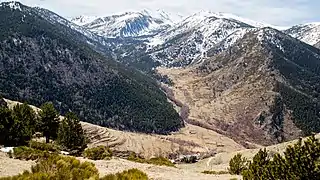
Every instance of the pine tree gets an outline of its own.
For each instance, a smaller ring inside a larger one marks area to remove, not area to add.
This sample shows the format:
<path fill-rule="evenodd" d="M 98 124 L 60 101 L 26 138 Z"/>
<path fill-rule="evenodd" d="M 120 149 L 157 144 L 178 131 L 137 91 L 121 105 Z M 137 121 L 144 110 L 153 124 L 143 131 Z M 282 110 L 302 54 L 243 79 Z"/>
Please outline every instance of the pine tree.
<path fill-rule="evenodd" d="M 250 162 L 247 170 L 243 171 L 244 180 L 251 180 L 260 179 L 258 180 L 268 179 L 266 174 L 270 160 L 269 160 L 267 152 L 265 148 L 264 150 L 259 150 L 259 151 L 254 157 L 252 162 Z"/>
<path fill-rule="evenodd" d="M 0 110 L 0 132 L 1 136 L 0 139 L 0 143 L 6 145 L 10 146 L 14 146 L 25 145 L 32 137 L 32 136 L 35 132 L 36 125 L 36 121 L 35 112 L 26 104 L 19 105 L 18 103 L 12 110 L 11 110 L 6 107 L 1 107 Z"/>
<path fill-rule="evenodd" d="M 46 143 L 50 143 L 49 142 L 51 138 L 54 139 L 57 137 L 57 133 L 59 126 L 59 117 L 58 113 L 55 109 L 52 103 L 48 103 L 48 102 L 41 106 L 41 111 L 39 112 L 40 120 L 40 129 L 43 134 L 46 138 Z"/>
<path fill-rule="evenodd" d="M 25 104 L 22 104 L 14 106 L 13 110 L 13 114 L 15 118 L 17 118 L 19 122 L 24 124 L 27 127 L 31 134 L 32 135 L 35 133 L 36 129 L 36 128 L 38 124 L 36 116 L 36 114 L 34 111 L 28 104 L 24 103 Z"/>
<path fill-rule="evenodd" d="M 0 135 L 1 133 L 0 140 L 0 144 L 6 144 L 6 141 L 9 134 L 9 130 L 10 130 L 14 123 L 13 119 L 12 118 L 12 111 L 6 107 L 0 107 Z"/>
<path fill-rule="evenodd" d="M 319 140 L 314 137 L 316 136 L 312 136 L 303 142 L 300 138 L 297 143 L 292 146 L 288 146 L 285 151 L 283 156 L 277 153 L 271 158 L 267 156 L 268 154 L 266 150 L 260 150 L 254 157 L 252 162 L 250 162 L 248 169 L 242 172 L 243 178 L 244 180 L 269 179 L 294 180 L 292 179 L 303 180 L 311 180 L 320 179 L 320 144 Z"/>
<path fill-rule="evenodd" d="M 64 119 L 61 123 L 58 132 L 58 136 L 57 140 L 59 144 L 63 147 L 64 150 L 73 151 L 77 154 L 81 153 L 87 146 L 86 141 L 87 143 L 86 138 L 80 122 L 76 115 L 73 113 L 68 113 Z"/>
<path fill-rule="evenodd" d="M 240 175 L 247 167 L 247 164 L 248 162 L 246 158 L 242 157 L 242 155 L 238 153 L 237 155 L 236 155 L 230 160 L 229 165 L 229 172 L 232 174 Z"/>

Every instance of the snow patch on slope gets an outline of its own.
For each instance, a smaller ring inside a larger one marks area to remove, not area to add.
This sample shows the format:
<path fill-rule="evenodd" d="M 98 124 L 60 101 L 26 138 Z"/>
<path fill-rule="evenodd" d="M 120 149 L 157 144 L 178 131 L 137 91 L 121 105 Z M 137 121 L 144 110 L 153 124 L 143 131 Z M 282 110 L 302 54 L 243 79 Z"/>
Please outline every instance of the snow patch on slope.
<path fill-rule="evenodd" d="M 88 16 L 80 15 L 82 16 L 75 17 L 70 19 L 70 21 L 80 26 L 82 26 L 86 24 L 90 23 L 99 17 L 97 16 Z"/>
<path fill-rule="evenodd" d="M 152 35 L 156 34 L 164 29 L 165 29 L 173 24 L 173 22 L 170 18 L 169 15 L 162 11 L 157 12 L 153 12 L 145 10 L 140 12 L 128 12 L 120 14 L 102 17 L 98 18 L 94 20 L 89 23 L 84 24 L 83 27 L 101 36 L 110 38 L 121 37 L 135 37 L 139 36 Z"/>
<path fill-rule="evenodd" d="M 220 13 L 213 13 L 215 17 L 220 18 L 233 19 L 247 24 L 258 28 L 269 27 L 280 30 L 288 29 L 288 27 L 280 26 L 271 25 L 266 23 L 263 23 L 252 20 L 245 18 L 243 18 L 239 16 L 232 14 L 228 13 L 224 13 L 218 12 Z"/>
<path fill-rule="evenodd" d="M 315 22 L 311 23 L 303 24 L 295 26 L 285 31 L 284 32 L 292 36 L 293 37 L 298 39 L 308 44 L 313 45 L 318 44 L 316 43 L 320 42 L 320 22 Z"/>
<path fill-rule="evenodd" d="M 262 29 L 257 31 L 256 33 L 258 40 L 262 43 L 260 44 L 269 43 L 274 46 L 281 50 L 282 52 L 286 52 L 285 51 L 283 44 L 283 38 L 286 38 L 282 36 L 280 36 L 280 33 L 273 29 L 269 28 L 264 28 Z"/>
<path fill-rule="evenodd" d="M 4 2 L 0 4 L 0 7 L 4 6 L 9 7 L 14 10 L 17 10 L 22 11 L 21 7 L 19 2 L 11 1 L 9 2 Z"/>

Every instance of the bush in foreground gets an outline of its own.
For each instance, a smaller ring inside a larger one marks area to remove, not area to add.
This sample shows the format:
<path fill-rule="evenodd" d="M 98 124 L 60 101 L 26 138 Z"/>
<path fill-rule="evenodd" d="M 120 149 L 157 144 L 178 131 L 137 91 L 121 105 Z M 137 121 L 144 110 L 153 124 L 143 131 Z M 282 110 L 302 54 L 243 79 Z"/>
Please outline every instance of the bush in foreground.
<path fill-rule="evenodd" d="M 103 160 L 110 159 L 112 156 L 112 152 L 108 147 L 102 146 L 98 146 L 98 147 L 87 149 L 83 152 L 83 157 L 93 160 Z"/>
<path fill-rule="evenodd" d="M 148 180 L 148 178 L 147 174 L 137 169 L 129 169 L 131 170 L 124 171 L 121 173 L 111 174 L 106 176 L 102 178 L 99 179 L 102 180 Z"/>
<path fill-rule="evenodd" d="M 47 151 L 43 151 L 39 150 L 24 146 L 22 146 L 14 148 L 12 153 L 9 153 L 9 156 L 16 159 L 23 160 L 36 160 L 48 157 L 50 156 L 50 153 Z"/>
<path fill-rule="evenodd" d="M 60 151 L 58 146 L 54 144 L 49 143 L 45 143 L 34 141 L 29 141 L 29 147 L 35 149 L 43 151 L 54 152 L 58 152 Z"/>
<path fill-rule="evenodd" d="M 16 176 L 0 178 L 0 180 L 99 180 L 99 174 L 97 169 L 93 163 L 85 162 L 81 162 L 73 157 L 62 156 L 58 155 L 48 155 L 50 156 L 40 159 L 37 164 L 31 167 L 31 171 L 26 171 Z M 129 169 L 131 170 L 124 171 L 120 173 L 110 174 L 104 177 L 100 178 L 100 180 L 148 180 L 147 174 L 137 169 Z"/>
<path fill-rule="evenodd" d="M 28 179 L 35 180 L 79 180 L 90 179 L 94 180 L 99 178 L 99 174 L 97 169 L 95 168 L 94 164 L 87 162 L 83 162 L 83 163 L 76 159 L 72 157 L 65 157 L 56 155 L 52 155 L 47 158 L 41 160 L 34 166 L 32 166 L 31 171 L 26 171 L 22 174 L 16 176 L 4 178 L 0 178 L 0 180 L 30 180 Z"/>

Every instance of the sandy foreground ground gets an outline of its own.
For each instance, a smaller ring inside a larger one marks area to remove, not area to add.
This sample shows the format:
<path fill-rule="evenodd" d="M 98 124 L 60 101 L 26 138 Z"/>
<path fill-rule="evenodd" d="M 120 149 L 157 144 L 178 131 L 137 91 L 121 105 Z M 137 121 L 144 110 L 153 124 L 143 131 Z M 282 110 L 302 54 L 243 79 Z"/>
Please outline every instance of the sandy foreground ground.
<path fill-rule="evenodd" d="M 174 167 L 159 166 L 137 163 L 117 158 L 107 161 L 99 160 L 101 161 L 93 161 L 81 158 L 78 158 L 82 161 L 86 161 L 93 162 L 99 171 L 101 177 L 111 173 L 121 172 L 133 168 L 137 168 L 143 171 L 148 174 L 149 178 L 155 180 L 228 180 L 231 178 L 236 178 L 241 179 L 237 176 L 227 175 L 206 175 L 196 171 L 197 169 L 188 168 L 181 166 L 183 167 L 172 168 Z M 0 177 L 11 176 L 21 173 L 26 170 L 30 170 L 31 166 L 36 163 L 32 161 L 23 161 L 19 160 L 11 159 L 4 153 L 0 153 Z"/>
<path fill-rule="evenodd" d="M 5 153 L 0 152 L 0 177 L 12 176 L 21 173 L 26 170 L 30 170 L 31 166 L 36 164 L 35 163 L 34 161 L 22 161 L 14 159 L 9 158 Z"/>
<path fill-rule="evenodd" d="M 139 169 L 148 174 L 149 178 L 156 180 L 228 180 L 232 178 L 236 178 L 241 179 L 241 177 L 227 174 L 225 175 L 208 175 L 201 173 L 202 171 L 197 172 L 197 168 L 189 168 L 196 164 L 188 166 L 177 166 L 177 168 L 171 167 L 162 166 L 158 166 L 146 164 L 137 163 L 129 161 L 122 159 L 113 159 L 109 161 L 90 161 L 95 164 L 99 171 L 101 176 L 107 175 L 108 174 L 117 172 L 121 172 L 128 169 L 135 168 Z"/>

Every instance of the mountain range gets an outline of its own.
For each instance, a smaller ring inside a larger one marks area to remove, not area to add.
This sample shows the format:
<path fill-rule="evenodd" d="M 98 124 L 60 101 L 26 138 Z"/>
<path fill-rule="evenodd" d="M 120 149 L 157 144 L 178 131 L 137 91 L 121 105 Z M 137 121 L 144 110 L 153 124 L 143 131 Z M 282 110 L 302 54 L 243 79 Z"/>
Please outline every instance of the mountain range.
<path fill-rule="evenodd" d="M 89 31 L 103 37 L 117 39 L 114 48 L 118 61 L 128 64 L 145 71 L 156 66 L 162 65 L 170 67 L 178 67 L 185 66 L 196 63 L 203 58 L 210 56 L 222 51 L 230 46 L 247 33 L 258 28 L 269 27 L 279 30 L 310 45 L 319 45 L 320 39 L 319 31 L 320 23 L 313 23 L 298 25 L 291 27 L 280 27 L 258 22 L 231 14 L 225 13 L 217 13 L 209 11 L 201 11 L 190 16 L 186 17 L 174 18 L 161 10 L 154 13 L 147 11 L 140 12 L 128 12 L 116 15 L 94 18 L 83 16 L 71 19 L 71 21 Z"/>
<path fill-rule="evenodd" d="M 31 101 L 32 104 L 39 105 L 46 101 L 52 101 L 59 106 L 62 113 L 70 110 L 75 111 L 86 121 L 118 129 L 151 133 L 169 133 L 183 127 L 183 122 L 165 96 L 167 92 L 161 91 L 154 78 L 166 82 L 171 81 L 173 93 L 190 111 L 187 122 L 213 129 L 238 141 L 262 144 L 271 144 L 291 139 L 314 132 L 320 132 L 319 105 L 318 100 L 320 93 L 320 63 L 320 23 L 313 23 L 298 25 L 289 28 L 279 27 L 257 22 L 230 14 L 202 11 L 184 18 L 160 11 L 154 12 L 146 11 L 121 13 L 102 17 L 93 17 L 81 16 L 68 20 L 46 9 L 28 7 L 16 2 L 0 3 L 1 22 L 0 37 L 2 50 L 0 55 L 1 83 L 0 93 L 10 99 Z M 158 72 L 159 67 L 167 69 Z"/>
<path fill-rule="evenodd" d="M 0 94 L 5 97 L 34 104 L 39 106 L 48 101 L 52 101 L 59 111 L 63 114 L 69 111 L 77 113 L 83 120 L 104 126 L 125 130 L 164 134 L 177 130 L 184 125 L 178 114 L 167 100 L 165 93 L 160 90 L 156 81 L 133 69 L 122 65 L 113 60 L 109 47 L 99 43 L 95 36 L 56 14 L 45 9 L 28 7 L 16 2 L 0 3 Z"/>

